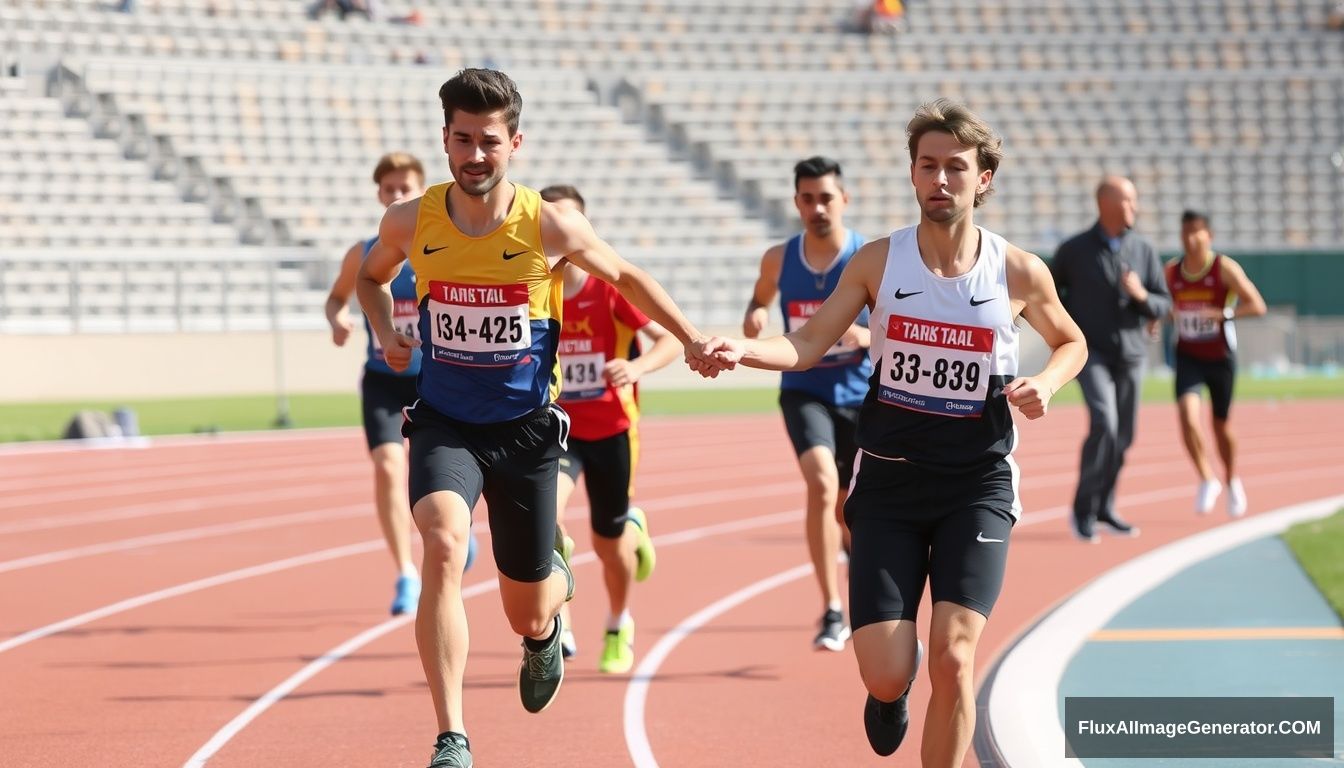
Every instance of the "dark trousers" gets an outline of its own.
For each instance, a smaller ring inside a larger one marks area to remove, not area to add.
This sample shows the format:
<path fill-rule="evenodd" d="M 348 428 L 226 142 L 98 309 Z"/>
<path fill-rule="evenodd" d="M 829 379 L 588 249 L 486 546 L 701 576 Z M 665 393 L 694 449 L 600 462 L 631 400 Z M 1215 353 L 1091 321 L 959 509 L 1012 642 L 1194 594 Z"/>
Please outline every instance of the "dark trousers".
<path fill-rule="evenodd" d="M 1075 495 L 1073 511 L 1080 529 L 1088 531 L 1097 519 L 1107 519 L 1113 516 L 1115 486 L 1124 461 L 1125 453 L 1133 441 L 1144 365 L 1143 361 L 1108 361 L 1098 356 L 1091 356 L 1078 377 L 1089 410 L 1090 430 L 1082 448 L 1078 488 Z"/>

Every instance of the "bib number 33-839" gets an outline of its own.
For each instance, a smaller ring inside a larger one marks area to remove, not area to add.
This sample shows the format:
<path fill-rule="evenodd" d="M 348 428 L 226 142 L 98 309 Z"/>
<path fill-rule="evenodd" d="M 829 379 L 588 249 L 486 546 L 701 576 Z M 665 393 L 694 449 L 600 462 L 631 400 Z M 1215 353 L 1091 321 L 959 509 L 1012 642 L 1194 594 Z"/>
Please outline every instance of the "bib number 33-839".
<path fill-rule="evenodd" d="M 432 359 L 442 362 L 481 366 L 506 366 L 515 364 L 526 356 L 531 346 L 531 333 L 527 287 L 523 284 L 495 285 L 487 286 L 431 281 L 427 308 L 429 313 Z"/>
<path fill-rule="evenodd" d="M 889 319 L 878 399 L 884 403 L 928 413 L 956 417 L 979 417 L 984 408 L 994 347 L 994 333 L 992 329 L 892 315 Z"/>

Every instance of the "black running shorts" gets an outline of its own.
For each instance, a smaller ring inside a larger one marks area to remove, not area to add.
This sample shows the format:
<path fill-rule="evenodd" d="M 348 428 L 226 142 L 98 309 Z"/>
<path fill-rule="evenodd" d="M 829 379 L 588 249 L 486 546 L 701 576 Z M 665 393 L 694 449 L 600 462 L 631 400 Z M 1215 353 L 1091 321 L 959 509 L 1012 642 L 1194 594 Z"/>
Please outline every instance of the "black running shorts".
<path fill-rule="evenodd" d="M 927 579 L 934 602 L 945 601 L 966 607 L 988 617 L 1001 591 L 1009 541 L 1017 509 L 1017 469 L 1010 456 L 970 471 L 949 474 L 924 470 L 909 462 L 880 459 L 865 453 L 844 510 L 852 541 L 849 570 L 851 625 L 855 630 L 868 624 L 894 620 L 915 620 Z"/>
<path fill-rule="evenodd" d="M 833 454 L 841 491 L 848 489 L 852 478 L 857 451 L 855 436 L 859 409 L 834 406 L 806 392 L 785 389 L 780 391 L 779 402 L 787 431 L 797 456 L 817 446 L 826 447 Z"/>
<path fill-rule="evenodd" d="M 610 539 L 618 538 L 623 534 L 628 515 L 633 465 L 637 460 L 629 431 L 593 442 L 569 438 L 568 448 L 559 460 L 560 470 L 577 483 L 579 475 L 583 475 L 589 503 L 591 526 L 594 534 Z"/>
<path fill-rule="evenodd" d="M 1224 420 L 1228 418 L 1233 395 L 1236 370 L 1235 358 L 1231 355 L 1220 361 L 1210 361 L 1197 359 L 1183 354 L 1178 351 L 1175 357 L 1175 390 L 1177 399 L 1188 393 L 1199 395 L 1203 386 L 1207 386 L 1213 415 L 1216 419 Z"/>
<path fill-rule="evenodd" d="M 472 508 L 483 494 L 487 504 L 493 553 L 499 572 L 514 581 L 538 583 L 550 575 L 556 525 L 556 485 L 559 458 L 568 435 L 569 417 L 558 407 L 548 406 L 511 421 L 492 424 L 471 424 L 451 419 L 420 401 L 406 411 L 405 434 L 410 441 L 409 480 L 412 507 L 428 493 L 453 490 Z"/>
<path fill-rule="evenodd" d="M 402 409 L 411 406 L 417 399 L 417 376 L 399 376 L 365 369 L 361 381 L 361 397 L 363 424 L 368 447 L 371 451 L 378 446 L 389 443 L 403 444 L 402 428 L 403 418 Z"/>

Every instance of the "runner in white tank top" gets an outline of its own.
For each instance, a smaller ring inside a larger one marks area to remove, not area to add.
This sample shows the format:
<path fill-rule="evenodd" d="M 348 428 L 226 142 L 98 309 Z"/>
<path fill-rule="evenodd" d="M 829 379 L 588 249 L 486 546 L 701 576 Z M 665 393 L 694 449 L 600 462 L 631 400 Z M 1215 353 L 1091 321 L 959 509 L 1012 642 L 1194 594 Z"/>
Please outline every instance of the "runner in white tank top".
<path fill-rule="evenodd" d="M 919 224 L 864 245 L 851 260 L 832 295 L 802 329 L 764 340 L 712 339 L 706 346 L 722 364 L 781 370 L 805 370 L 822 357 L 866 306 L 870 309 L 874 373 L 859 417 L 858 442 L 865 453 L 844 513 L 851 529 L 850 600 L 853 645 L 868 696 L 864 711 L 865 728 L 873 751 L 886 756 L 898 747 L 908 727 L 907 697 L 923 652 L 916 637 L 915 614 L 927 580 L 933 597 L 930 676 L 933 689 L 921 749 L 924 765 L 961 765 L 974 729 L 973 662 L 978 641 L 1001 586 L 1009 536 L 1019 513 L 1011 406 L 1031 420 L 1043 416 L 1054 393 L 1081 370 L 1087 354 L 1082 334 L 1061 304 L 1046 265 L 1039 258 L 974 225 L 972 212 L 987 196 L 1001 156 L 1000 141 L 986 124 L 964 107 L 943 100 L 921 107 L 908 127 L 912 181 L 922 214 Z M 1035 376 L 1018 377 L 1015 319 L 1028 321 L 1052 349 L 1047 365 Z"/>

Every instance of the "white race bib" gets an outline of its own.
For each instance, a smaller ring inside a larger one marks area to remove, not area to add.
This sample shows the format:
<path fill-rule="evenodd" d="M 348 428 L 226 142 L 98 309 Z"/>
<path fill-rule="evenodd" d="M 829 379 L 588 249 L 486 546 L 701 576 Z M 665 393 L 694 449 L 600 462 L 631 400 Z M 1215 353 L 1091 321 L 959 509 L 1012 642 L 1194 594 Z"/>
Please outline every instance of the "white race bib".
<path fill-rule="evenodd" d="M 796 331 L 804 326 L 808 320 L 812 317 L 824 302 L 820 300 L 800 300 L 788 302 L 785 320 L 786 333 Z M 860 348 L 856 346 L 850 346 L 837 342 L 829 348 L 817 365 L 819 367 L 850 362 L 854 355 Z"/>
<path fill-rule="evenodd" d="M 419 309 L 414 299 L 394 299 L 393 320 L 394 330 L 406 336 L 419 339 Z M 383 348 L 376 334 L 372 334 L 373 347 L 377 357 L 381 359 L 383 355 Z"/>
<path fill-rule="evenodd" d="M 516 364 L 528 354 L 531 344 L 528 290 L 525 284 L 492 285 L 486 286 L 430 281 L 427 308 L 430 315 L 431 359 L 441 362 L 477 366 L 508 366 Z"/>
<path fill-rule="evenodd" d="M 1182 305 L 1178 303 L 1175 312 L 1177 331 L 1180 339 L 1193 342 L 1209 341 L 1218 337 L 1221 330 L 1224 317 L 1221 310 L 1203 303 Z"/>
<path fill-rule="evenodd" d="M 561 399 L 566 401 L 587 400 L 599 398 L 604 394 L 607 388 L 607 382 L 603 374 L 606 361 L 605 355 L 601 352 L 561 355 L 561 361 L 563 380 Z"/>
<path fill-rule="evenodd" d="M 895 315 L 890 315 L 888 323 L 878 396 L 884 403 L 927 413 L 957 417 L 979 417 L 983 411 L 987 394 L 995 337 L 993 329 L 953 324 Z"/>

